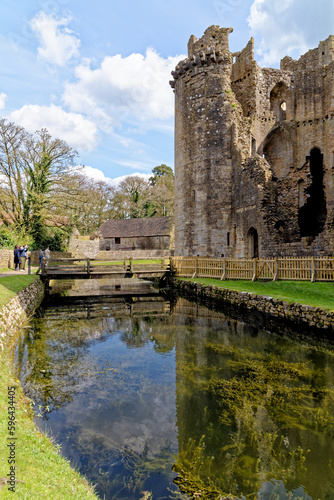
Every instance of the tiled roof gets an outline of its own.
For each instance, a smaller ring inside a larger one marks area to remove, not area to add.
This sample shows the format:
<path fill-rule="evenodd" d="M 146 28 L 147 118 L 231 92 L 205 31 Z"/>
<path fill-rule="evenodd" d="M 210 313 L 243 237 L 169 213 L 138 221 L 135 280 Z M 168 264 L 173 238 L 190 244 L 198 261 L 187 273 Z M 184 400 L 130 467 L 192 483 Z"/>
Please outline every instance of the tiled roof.
<path fill-rule="evenodd" d="M 171 217 L 149 217 L 147 218 L 121 219 L 112 219 L 103 223 L 99 230 L 102 236 L 105 238 L 121 237 L 119 238 L 146 236 L 164 236 L 170 234 L 171 226 Z"/>

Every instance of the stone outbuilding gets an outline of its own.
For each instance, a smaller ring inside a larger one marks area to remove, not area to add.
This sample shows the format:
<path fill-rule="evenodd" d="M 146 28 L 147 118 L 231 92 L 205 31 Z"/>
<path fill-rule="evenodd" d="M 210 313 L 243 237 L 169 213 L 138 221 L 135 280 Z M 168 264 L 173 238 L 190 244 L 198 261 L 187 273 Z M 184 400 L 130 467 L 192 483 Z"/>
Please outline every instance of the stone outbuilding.
<path fill-rule="evenodd" d="M 173 221 L 171 217 L 151 217 L 147 218 L 121 219 L 114 219 L 104 222 L 99 229 L 100 239 L 100 251 L 120 251 L 143 250 L 168 250 L 172 249 L 174 244 Z"/>
<path fill-rule="evenodd" d="M 206 255 L 232 257 L 333 255 L 334 235 L 334 36 L 330 36 L 317 47 L 295 60 L 288 56 L 281 60 L 280 69 L 260 68 L 254 59 L 254 42 L 252 38 L 241 52 L 230 53 L 228 38 L 233 29 L 211 26 L 199 40 L 192 34 L 188 44 L 188 57 L 177 65 L 170 83 L 175 93 L 175 255 Z"/>

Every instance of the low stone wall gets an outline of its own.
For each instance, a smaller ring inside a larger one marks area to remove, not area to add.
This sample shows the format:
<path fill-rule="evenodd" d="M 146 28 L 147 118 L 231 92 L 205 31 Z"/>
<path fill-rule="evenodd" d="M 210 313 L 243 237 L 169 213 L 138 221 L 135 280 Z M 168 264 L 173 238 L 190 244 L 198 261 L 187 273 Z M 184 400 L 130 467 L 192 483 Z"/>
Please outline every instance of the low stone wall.
<path fill-rule="evenodd" d="M 208 286 L 193 282 L 186 281 L 173 278 L 171 281 L 172 286 L 186 296 L 198 299 L 202 302 L 208 305 L 214 304 L 216 306 L 229 306 L 239 310 L 241 317 L 243 313 L 258 312 L 284 322 L 295 325 L 299 327 L 321 330 L 332 336 L 334 333 L 334 312 L 326 311 L 316 307 L 295 303 L 291 303 L 269 297 L 243 292 L 239 292 L 214 286 Z"/>
<path fill-rule="evenodd" d="M 98 255 L 99 251 L 99 239 L 91 240 L 81 240 L 77 238 L 71 238 L 69 245 L 69 250 L 74 258 L 85 258 L 96 259 Z"/>
<path fill-rule="evenodd" d="M 42 301 L 44 296 L 44 284 L 38 279 L 26 288 L 20 291 L 17 296 L 10 300 L 8 304 L 4 305 L 0 310 L 0 347 L 3 348 L 3 340 L 15 332 L 19 330 L 28 318 L 34 311 Z"/>
<path fill-rule="evenodd" d="M 0 268 L 14 268 L 14 247 L 13 250 L 7 249 L 0 250 Z"/>
<path fill-rule="evenodd" d="M 98 254 L 97 259 L 102 260 L 126 260 L 132 257 L 132 259 L 150 259 L 169 258 L 172 254 L 173 250 L 132 250 L 124 251 L 118 250 L 120 251 L 100 251 Z"/>

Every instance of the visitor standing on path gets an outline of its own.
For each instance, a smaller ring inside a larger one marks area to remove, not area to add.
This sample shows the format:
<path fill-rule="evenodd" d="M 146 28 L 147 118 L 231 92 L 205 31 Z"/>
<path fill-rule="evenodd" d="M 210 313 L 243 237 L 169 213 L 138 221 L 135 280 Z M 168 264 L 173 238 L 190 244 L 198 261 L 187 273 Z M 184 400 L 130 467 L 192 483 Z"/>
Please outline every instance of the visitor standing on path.
<path fill-rule="evenodd" d="M 22 247 L 22 250 L 20 246 L 20 257 L 21 263 L 20 270 L 25 270 L 25 265 L 27 258 L 28 250 L 28 246 L 27 244 Z"/>
<path fill-rule="evenodd" d="M 19 270 L 20 262 L 20 255 L 19 246 L 17 245 L 15 245 L 14 253 L 14 257 L 15 271 Z"/>
<path fill-rule="evenodd" d="M 48 246 L 45 250 L 44 255 L 46 260 L 46 264 L 47 266 L 50 258 L 50 251 Z"/>

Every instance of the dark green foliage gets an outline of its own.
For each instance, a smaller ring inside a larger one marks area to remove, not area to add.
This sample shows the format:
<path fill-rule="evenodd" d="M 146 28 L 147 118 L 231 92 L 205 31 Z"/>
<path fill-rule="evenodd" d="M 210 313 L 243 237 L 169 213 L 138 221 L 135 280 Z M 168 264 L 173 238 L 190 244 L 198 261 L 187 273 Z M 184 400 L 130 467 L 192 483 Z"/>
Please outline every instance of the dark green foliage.
<path fill-rule="evenodd" d="M 160 164 L 162 165 L 153 168 L 152 170 L 153 176 L 149 178 L 149 183 L 153 186 L 157 183 L 158 179 L 162 177 L 163 176 L 168 176 L 174 179 L 174 174 L 172 168 L 164 164 Z"/>

